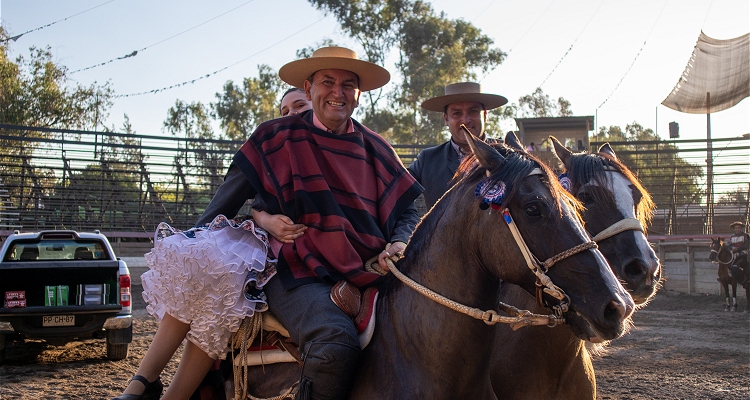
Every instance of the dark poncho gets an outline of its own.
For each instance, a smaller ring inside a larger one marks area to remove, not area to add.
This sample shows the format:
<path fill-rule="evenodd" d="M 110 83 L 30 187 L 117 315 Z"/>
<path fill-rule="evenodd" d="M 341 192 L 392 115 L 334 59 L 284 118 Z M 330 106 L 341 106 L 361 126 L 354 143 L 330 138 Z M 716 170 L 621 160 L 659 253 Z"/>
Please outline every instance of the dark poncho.
<path fill-rule="evenodd" d="M 396 221 L 423 190 L 405 168 L 391 146 L 380 136 L 354 120 L 354 132 L 341 135 L 329 133 L 314 126 L 312 111 L 300 115 L 277 119 L 261 124 L 234 157 L 234 162 L 242 170 L 270 213 L 281 213 L 308 227 L 305 233 L 292 244 L 283 244 L 279 256 L 279 272 L 286 288 L 290 289 L 318 279 L 336 281 L 344 278 L 360 287 L 373 283 L 379 276 L 363 270 L 363 262 L 378 254 L 390 240 Z"/>

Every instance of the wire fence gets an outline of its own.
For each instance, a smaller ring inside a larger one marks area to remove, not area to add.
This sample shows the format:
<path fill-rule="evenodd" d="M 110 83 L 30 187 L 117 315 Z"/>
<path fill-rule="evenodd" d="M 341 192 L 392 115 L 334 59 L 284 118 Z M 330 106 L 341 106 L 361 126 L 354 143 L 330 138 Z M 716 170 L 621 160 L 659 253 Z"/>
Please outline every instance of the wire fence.
<path fill-rule="evenodd" d="M 161 220 L 179 228 L 190 228 L 202 213 L 221 182 L 234 154 L 243 142 L 179 137 L 24 127 L 0 124 L 0 236 L 5 236 L 12 230 L 30 231 L 52 229 L 98 230 L 113 233 L 120 237 L 149 238 Z M 656 200 L 658 208 L 650 234 L 700 234 L 728 231 L 728 224 L 735 220 L 747 220 L 750 185 L 750 138 L 745 136 L 737 139 L 716 139 L 710 143 L 713 149 L 712 174 L 707 176 L 707 141 L 632 142 L 610 143 L 618 155 L 643 181 Z M 395 149 L 405 165 L 409 165 L 425 146 L 397 145 Z M 554 168 L 558 167 L 551 152 L 534 152 Z M 241 213 L 249 211 L 247 204 Z"/>

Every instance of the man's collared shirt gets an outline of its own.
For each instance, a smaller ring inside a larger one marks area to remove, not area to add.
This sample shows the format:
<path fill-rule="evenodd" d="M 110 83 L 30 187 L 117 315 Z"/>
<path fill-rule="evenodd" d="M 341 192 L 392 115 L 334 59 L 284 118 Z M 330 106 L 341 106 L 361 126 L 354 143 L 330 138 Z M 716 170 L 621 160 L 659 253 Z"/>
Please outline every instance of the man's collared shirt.
<path fill-rule="evenodd" d="M 313 122 L 316 127 L 322 130 L 324 130 L 330 133 L 335 133 L 327 127 L 318 119 L 317 114 L 316 116 L 313 112 Z M 354 128 L 353 123 L 351 118 L 349 118 L 347 124 L 347 128 L 346 133 L 349 133 L 354 132 Z"/>

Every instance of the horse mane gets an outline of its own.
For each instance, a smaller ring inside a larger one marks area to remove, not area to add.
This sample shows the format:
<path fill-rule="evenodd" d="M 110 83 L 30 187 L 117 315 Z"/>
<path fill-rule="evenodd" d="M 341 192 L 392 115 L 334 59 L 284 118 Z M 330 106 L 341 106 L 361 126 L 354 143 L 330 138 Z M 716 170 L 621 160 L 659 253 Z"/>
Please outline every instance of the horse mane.
<path fill-rule="evenodd" d="M 506 186 L 506 192 L 503 203 L 507 204 L 511 202 L 518 191 L 519 183 L 537 167 L 542 171 L 542 181 L 547 187 L 553 199 L 553 206 L 559 214 L 563 215 L 563 202 L 576 219 L 582 222 L 581 213 L 584 206 L 560 185 L 556 176 L 549 167 L 534 157 L 524 152 L 515 150 L 501 143 L 491 144 L 505 159 L 502 167 L 492 172 L 489 179 L 492 183 L 503 181 Z M 408 246 L 407 258 L 418 258 L 429 243 L 432 238 L 432 234 L 436 231 L 441 215 L 450 211 L 443 205 L 449 197 L 455 195 L 455 189 L 460 186 L 475 184 L 486 176 L 484 168 L 480 168 L 476 158 L 473 154 L 465 157 L 448 186 L 453 186 L 421 220 L 415 229 L 409 241 Z M 412 266 L 407 263 L 400 268 L 403 273 L 408 273 Z M 477 199 L 473 207 L 478 208 L 481 200 Z M 390 284 L 385 284 L 385 292 Z M 471 186 L 472 195 L 475 187 Z M 472 207 L 467 203 L 466 207 Z"/>
<path fill-rule="evenodd" d="M 504 201 L 506 204 L 512 201 L 517 192 L 518 183 L 532 172 L 536 167 L 542 171 L 542 182 L 547 186 L 553 199 L 554 207 L 561 216 L 563 212 L 562 203 L 567 204 L 569 209 L 580 219 L 580 214 L 583 209 L 582 203 L 560 185 L 556 176 L 548 166 L 535 157 L 524 151 L 515 149 L 502 143 L 489 144 L 505 158 L 503 166 L 496 171 L 492 171 L 489 179 L 491 183 L 504 182 L 507 190 Z M 462 178 L 473 181 L 480 175 L 485 175 L 484 169 L 478 168 L 476 157 L 472 154 L 463 160 L 454 177 L 454 181 Z"/>
<path fill-rule="evenodd" d="M 653 217 L 656 206 L 651 196 L 631 171 L 626 166 L 616 159 L 607 154 L 601 153 L 592 154 L 584 153 L 574 153 L 569 159 L 569 165 L 566 171 L 572 184 L 571 192 L 575 193 L 584 185 L 590 181 L 597 181 L 603 183 L 610 183 L 606 171 L 613 169 L 622 174 L 641 195 L 640 200 L 636 206 L 636 217 L 645 228 L 649 225 Z M 614 206 L 614 199 L 610 197 L 606 197 L 600 193 L 592 193 L 596 202 L 607 204 Z"/>

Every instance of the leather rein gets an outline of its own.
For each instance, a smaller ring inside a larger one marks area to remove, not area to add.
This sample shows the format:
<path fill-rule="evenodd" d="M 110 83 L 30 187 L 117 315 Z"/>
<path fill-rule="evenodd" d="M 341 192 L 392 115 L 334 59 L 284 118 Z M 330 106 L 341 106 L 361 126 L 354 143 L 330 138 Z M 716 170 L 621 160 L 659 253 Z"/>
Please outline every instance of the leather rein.
<path fill-rule="evenodd" d="M 598 246 L 595 241 L 588 241 L 560 253 L 542 262 L 533 254 L 524 240 L 507 208 L 502 208 L 503 219 L 507 224 L 514 239 L 525 260 L 528 267 L 536 277 L 536 298 L 541 306 L 551 310 L 554 314 L 534 314 L 527 310 L 521 310 L 501 302 L 498 306 L 511 316 L 507 317 L 501 316 L 494 310 L 482 310 L 464 305 L 449 299 L 433 291 L 414 281 L 399 271 L 391 259 L 386 259 L 391 272 L 403 283 L 420 293 L 444 306 L 483 321 L 488 325 L 493 325 L 497 323 L 507 323 L 515 330 L 523 326 L 538 325 L 544 325 L 552 327 L 565 322 L 563 314 L 568 311 L 570 299 L 561 288 L 555 285 L 546 273 L 554 264 L 578 253 L 590 249 L 596 249 Z M 559 304 L 552 306 L 547 305 L 542 299 L 545 293 L 559 301 Z M 542 175 L 541 169 L 535 168 L 529 175 Z"/>
<path fill-rule="evenodd" d="M 391 272 L 402 282 L 416 291 L 446 307 L 483 321 L 488 325 L 493 325 L 497 323 L 507 323 L 514 331 L 524 326 L 541 325 L 552 327 L 565 322 L 563 314 L 568 311 L 570 299 L 564 291 L 553 283 L 546 273 L 552 265 L 562 260 L 585 250 L 598 248 L 597 242 L 607 239 L 628 230 L 645 231 L 640 221 L 634 218 L 625 218 L 615 223 L 595 236 L 590 241 L 583 243 L 541 262 L 533 255 L 517 227 L 508 209 L 504 208 L 502 212 L 503 217 L 524 257 L 527 265 L 536 277 L 536 298 L 539 305 L 550 310 L 554 314 L 536 314 L 526 310 L 522 310 L 502 302 L 499 303 L 499 308 L 507 313 L 509 317 L 501 316 L 494 310 L 482 310 L 464 305 L 449 299 L 433 291 L 414 281 L 399 271 L 391 258 L 385 259 Z M 560 302 L 551 307 L 542 300 L 544 292 Z M 529 175 L 541 175 L 542 171 L 536 167 Z M 377 257 L 373 262 L 368 262 L 367 265 L 377 264 Z M 369 270 L 380 272 L 378 266 Z M 395 257 L 404 257 L 401 253 Z"/>
<path fill-rule="evenodd" d="M 734 263 L 737 254 L 732 252 L 726 248 L 726 246 L 722 242 L 719 250 L 711 249 L 710 254 L 715 253 L 717 254 L 717 261 L 712 261 L 712 263 L 716 263 L 722 265 L 731 265 Z M 722 261 L 721 258 L 721 254 L 728 252 L 731 256 L 730 260 L 726 262 Z"/>

